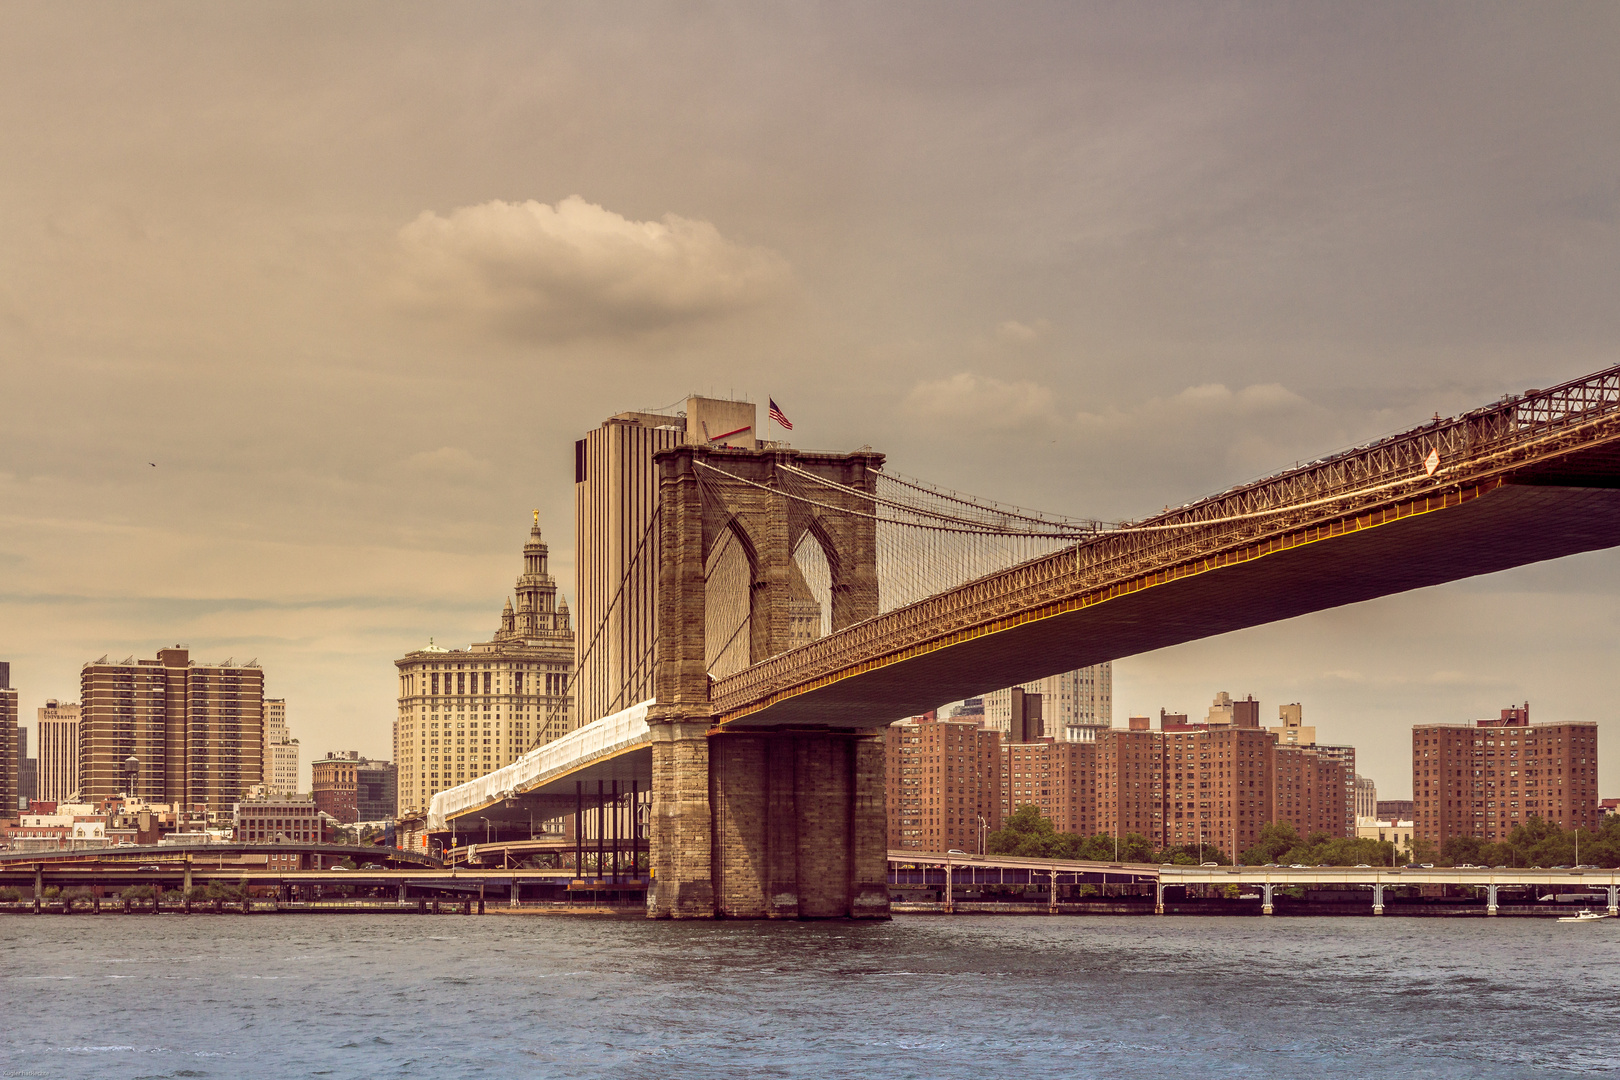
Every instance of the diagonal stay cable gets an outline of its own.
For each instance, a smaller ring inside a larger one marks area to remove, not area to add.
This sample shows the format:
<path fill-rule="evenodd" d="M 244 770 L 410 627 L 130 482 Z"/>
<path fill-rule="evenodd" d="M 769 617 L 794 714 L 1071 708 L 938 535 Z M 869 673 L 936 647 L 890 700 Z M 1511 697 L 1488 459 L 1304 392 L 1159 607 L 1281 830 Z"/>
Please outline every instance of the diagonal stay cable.
<path fill-rule="evenodd" d="M 573 673 L 565 687 L 564 696 L 569 696 L 583 671 L 603 631 L 609 623 L 613 611 L 625 594 L 625 587 L 639 560 L 649 539 L 657 528 L 662 510 L 661 503 L 654 511 L 633 555 L 609 604 L 597 626 L 587 647 L 580 656 Z"/>

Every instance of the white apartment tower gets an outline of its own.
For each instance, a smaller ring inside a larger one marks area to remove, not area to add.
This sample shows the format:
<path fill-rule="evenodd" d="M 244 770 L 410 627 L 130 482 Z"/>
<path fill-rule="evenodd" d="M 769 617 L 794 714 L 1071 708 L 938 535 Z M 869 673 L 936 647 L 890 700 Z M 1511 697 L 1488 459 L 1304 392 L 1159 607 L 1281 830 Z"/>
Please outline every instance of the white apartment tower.
<path fill-rule="evenodd" d="M 49 698 L 44 706 L 37 709 L 36 717 L 37 729 L 38 798 L 45 801 L 73 802 L 79 793 L 79 762 L 80 708 L 77 703 L 65 703 Z"/>
<path fill-rule="evenodd" d="M 1095 731 L 1112 726 L 1112 662 L 1105 662 L 1018 685 L 1025 693 L 1042 695 L 1042 710 L 1044 734 L 1062 741 L 1089 741 Z M 985 725 L 1008 734 L 1011 727 L 1012 687 L 984 695 Z"/>
<path fill-rule="evenodd" d="M 265 713 L 264 719 L 265 737 L 263 782 L 268 796 L 292 795 L 298 792 L 300 756 L 300 742 L 289 735 L 286 718 L 286 699 L 264 699 Z"/>

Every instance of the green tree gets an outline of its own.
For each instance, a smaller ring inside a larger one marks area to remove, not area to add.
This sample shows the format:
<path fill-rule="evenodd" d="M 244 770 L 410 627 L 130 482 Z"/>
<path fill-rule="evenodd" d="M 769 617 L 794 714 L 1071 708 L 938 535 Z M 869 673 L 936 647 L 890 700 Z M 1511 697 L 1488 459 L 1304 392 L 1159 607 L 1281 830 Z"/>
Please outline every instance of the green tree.
<path fill-rule="evenodd" d="M 986 839 L 986 851 L 990 854 L 1045 858 L 1072 857 L 1059 854 L 1060 850 L 1071 847 L 1063 841 L 1064 835 L 1057 832 L 1051 820 L 1041 815 L 1037 806 L 1026 805 L 1020 807 L 1004 821 L 1003 828 L 989 834 Z M 1072 837 L 1074 851 L 1079 848 L 1079 837 Z"/>
<path fill-rule="evenodd" d="M 1261 865 L 1284 862 L 1283 857 L 1302 842 L 1292 822 L 1284 820 L 1263 825 L 1258 841 L 1242 854 L 1241 861 L 1247 865 Z"/>

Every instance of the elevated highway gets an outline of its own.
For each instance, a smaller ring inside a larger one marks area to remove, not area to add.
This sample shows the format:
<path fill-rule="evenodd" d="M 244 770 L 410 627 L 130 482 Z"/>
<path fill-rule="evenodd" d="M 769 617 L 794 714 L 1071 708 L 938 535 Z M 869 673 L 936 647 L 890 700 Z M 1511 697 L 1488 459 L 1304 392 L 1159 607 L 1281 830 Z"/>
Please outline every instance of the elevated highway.
<path fill-rule="evenodd" d="M 188 861 L 200 866 L 211 861 L 237 860 L 244 856 L 296 855 L 319 859 L 325 865 L 332 865 L 347 859 L 396 867 L 437 867 L 441 860 L 432 854 L 368 844 L 347 845 L 276 842 L 127 845 L 28 852 L 0 852 L 0 869 L 13 865 L 43 864 L 53 866 L 89 865 L 111 867 L 151 864 L 180 866 Z"/>

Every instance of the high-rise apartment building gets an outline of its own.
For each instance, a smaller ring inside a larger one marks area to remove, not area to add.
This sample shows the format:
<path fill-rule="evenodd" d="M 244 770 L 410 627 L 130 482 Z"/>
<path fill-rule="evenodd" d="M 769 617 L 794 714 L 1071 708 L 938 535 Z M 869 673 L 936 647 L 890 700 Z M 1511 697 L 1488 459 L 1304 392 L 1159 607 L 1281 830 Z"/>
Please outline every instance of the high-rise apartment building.
<path fill-rule="evenodd" d="M 1165 774 L 1164 843 L 1171 845 L 1211 845 L 1231 855 L 1257 843 L 1260 831 L 1273 817 L 1270 795 L 1275 785 L 1275 747 L 1273 738 L 1258 726 L 1258 718 L 1253 725 L 1232 723 L 1169 731 L 1164 734 Z"/>
<path fill-rule="evenodd" d="M 1264 825 L 1287 820 L 1302 835 L 1323 831 L 1331 837 L 1355 836 L 1353 821 L 1346 818 L 1346 771 L 1337 754 L 1319 754 L 1319 748 L 1283 745 L 1274 734 L 1258 726 L 1258 712 L 1251 718 L 1236 714 L 1231 722 L 1189 724 L 1183 714 L 1168 714 L 1159 731 L 1152 731 L 1147 717 L 1131 717 L 1129 728 L 1098 733 L 1098 832 L 1138 833 L 1159 846 L 1211 844 L 1231 857 L 1255 843 Z"/>
<path fill-rule="evenodd" d="M 547 569 L 548 549 L 542 538 L 537 515 L 523 551 L 523 571 L 516 581 L 516 608 L 508 599 L 492 640 L 454 651 L 430 644 L 397 660 L 399 695 L 393 743 L 397 767 L 398 815 L 424 813 L 434 793 L 505 766 L 533 747 L 565 735 L 577 725 L 570 688 L 576 646 L 569 611 Z"/>
<path fill-rule="evenodd" d="M 1531 724 L 1527 704 L 1502 710 L 1499 718 L 1458 725 L 1416 725 L 1413 729 L 1413 818 L 1416 837 L 1442 846 L 1451 836 L 1471 836 L 1495 842 L 1506 839 L 1516 826 L 1535 816 L 1567 828 L 1597 828 L 1601 814 L 1597 783 L 1597 725 L 1593 722 Z"/>
<path fill-rule="evenodd" d="M 977 854 L 981 836 L 1001 828 L 999 733 L 984 728 L 975 720 L 940 719 L 931 714 L 898 722 L 887 727 L 885 760 L 890 847 L 935 851 L 961 850 Z"/>
<path fill-rule="evenodd" d="M 1060 832 L 1070 832 L 1085 836 L 1097 832 L 1097 745 L 1095 741 L 1061 740 L 1051 737 L 1043 737 L 1033 741 L 1004 743 L 999 751 L 1003 815 L 1009 816 L 1024 806 L 1035 806 Z"/>
<path fill-rule="evenodd" d="M 1343 822 L 1332 830 L 1335 835 L 1354 836 L 1356 827 L 1356 750 L 1350 746 L 1315 743 L 1310 746 L 1318 758 L 1336 763 L 1340 768 L 1344 786 L 1338 810 Z"/>
<path fill-rule="evenodd" d="M 1122 836 L 1133 833 L 1140 834 L 1162 847 L 1167 834 L 1164 818 L 1164 732 L 1149 730 L 1146 719 L 1133 717 L 1129 728 L 1100 732 L 1097 739 L 1098 785 L 1098 831 Z"/>
<path fill-rule="evenodd" d="M 79 789 L 80 706 L 76 703 L 65 703 L 49 698 L 45 705 L 38 709 L 36 718 L 38 785 L 40 799 L 55 802 L 70 802 L 75 800 Z"/>
<path fill-rule="evenodd" d="M 290 736 L 287 724 L 285 699 L 266 699 L 264 704 L 264 773 L 263 782 L 266 794 L 276 796 L 297 793 L 299 779 L 300 741 Z"/>
<path fill-rule="evenodd" d="M 1041 694 L 1045 735 L 1063 741 L 1092 740 L 1095 731 L 1112 726 L 1112 663 L 1106 662 L 1017 685 L 1028 694 Z M 1006 734 L 1010 734 L 1012 713 L 1012 687 L 985 694 L 983 704 L 986 725 Z"/>
<path fill-rule="evenodd" d="M 83 801 L 94 802 L 123 793 L 151 802 L 166 802 L 224 813 L 263 779 L 263 672 L 255 662 L 208 664 L 192 661 L 185 647 L 161 649 L 156 659 L 111 662 L 105 657 L 81 669 L 79 782 Z M 128 771 L 133 773 L 135 790 L 126 792 Z"/>
<path fill-rule="evenodd" d="M 18 691 L 10 685 L 10 662 L 0 660 L 0 822 L 17 820 L 19 795 L 18 774 L 19 727 Z"/>
<path fill-rule="evenodd" d="M 578 620 L 576 708 L 583 724 L 651 698 L 657 583 L 660 547 L 654 523 L 658 502 L 657 471 L 653 458 L 659 450 L 687 444 L 757 448 L 756 413 L 753 403 L 693 397 L 680 414 L 628 412 L 615 415 L 575 443 L 575 543 Z M 808 622 L 793 624 L 807 634 Z"/>
<path fill-rule="evenodd" d="M 1320 753 L 1321 748 L 1296 747 L 1278 744 L 1274 749 L 1274 806 L 1271 820 L 1291 822 L 1302 837 L 1321 831 L 1331 837 L 1355 836 L 1353 821 L 1346 828 L 1346 769 L 1336 758 Z M 1353 780 L 1350 794 L 1353 800 Z"/>

